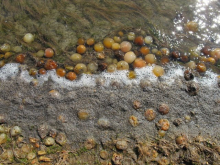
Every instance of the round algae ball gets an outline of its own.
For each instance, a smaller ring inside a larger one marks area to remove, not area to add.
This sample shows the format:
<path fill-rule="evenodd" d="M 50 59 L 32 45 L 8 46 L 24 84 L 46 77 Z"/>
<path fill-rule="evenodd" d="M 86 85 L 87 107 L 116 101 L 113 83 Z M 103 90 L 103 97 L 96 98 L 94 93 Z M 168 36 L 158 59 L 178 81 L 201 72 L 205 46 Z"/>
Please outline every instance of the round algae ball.
<path fill-rule="evenodd" d="M 85 73 L 87 70 L 87 68 L 85 64 L 81 63 L 80 63 L 76 65 L 74 69 L 74 72 L 77 74 Z"/>
<path fill-rule="evenodd" d="M 145 43 L 148 44 L 152 44 L 153 40 L 154 39 L 150 36 L 146 36 L 144 39 Z"/>
<path fill-rule="evenodd" d="M 129 66 L 127 62 L 125 61 L 119 61 L 117 64 L 117 69 L 120 70 L 128 70 L 129 68 Z"/>
<path fill-rule="evenodd" d="M 136 58 L 133 64 L 134 68 L 141 68 L 146 66 L 146 62 L 142 59 L 141 58 L 137 58 L 137 60 Z"/>
<path fill-rule="evenodd" d="M 156 56 L 153 54 L 148 54 L 145 56 L 145 60 L 147 64 L 152 64 L 156 63 Z"/>
<path fill-rule="evenodd" d="M 87 70 L 92 73 L 95 73 L 98 69 L 98 64 L 94 62 L 92 62 L 87 65 Z"/>
<path fill-rule="evenodd" d="M 135 33 L 133 32 L 129 32 L 128 35 L 128 40 L 133 41 L 135 38 Z"/>
<path fill-rule="evenodd" d="M 103 43 L 105 47 L 110 49 L 111 47 L 112 49 L 112 43 L 113 45 L 114 41 L 112 38 L 105 38 L 103 42 Z"/>
<path fill-rule="evenodd" d="M 116 71 L 117 69 L 117 68 L 116 64 L 110 64 L 109 66 L 108 64 L 107 71 L 111 73 Z"/>
<path fill-rule="evenodd" d="M 25 34 L 25 36 L 23 38 L 24 42 L 29 43 L 33 42 L 34 40 L 34 35 L 30 33 L 29 33 Z"/>
<path fill-rule="evenodd" d="M 121 49 L 123 52 L 127 52 L 131 50 L 132 46 L 130 42 L 126 41 L 123 41 L 120 45 Z"/>
<path fill-rule="evenodd" d="M 130 51 L 126 53 L 124 57 L 124 61 L 126 61 L 128 63 L 132 63 L 136 58 L 136 56 L 134 52 L 132 51 Z"/>
<path fill-rule="evenodd" d="M 78 62 L 82 59 L 82 55 L 79 54 L 79 53 L 75 53 L 71 55 L 70 58 L 73 62 Z"/>
<path fill-rule="evenodd" d="M 102 43 L 98 43 L 94 45 L 94 50 L 97 52 L 102 52 L 104 49 L 104 45 Z"/>
<path fill-rule="evenodd" d="M 163 75 L 164 75 L 165 72 L 164 71 L 163 67 L 159 66 L 160 65 L 155 65 L 152 71 L 153 71 L 154 75 L 158 77 L 159 77 Z"/>

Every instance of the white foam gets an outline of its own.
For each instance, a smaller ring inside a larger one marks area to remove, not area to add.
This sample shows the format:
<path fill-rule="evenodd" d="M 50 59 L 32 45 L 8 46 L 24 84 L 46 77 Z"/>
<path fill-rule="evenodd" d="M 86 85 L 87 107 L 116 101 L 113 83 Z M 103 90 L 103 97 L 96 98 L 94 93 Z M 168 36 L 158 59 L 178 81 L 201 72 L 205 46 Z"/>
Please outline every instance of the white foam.
<path fill-rule="evenodd" d="M 155 65 L 148 66 L 139 69 L 135 69 L 136 77 L 135 79 L 130 79 L 127 77 L 128 71 L 117 71 L 113 73 L 103 72 L 100 74 L 94 75 L 82 74 L 77 80 L 73 81 L 68 80 L 63 77 L 58 77 L 54 69 L 47 72 L 48 73 L 44 75 L 40 75 L 37 77 L 39 85 L 43 85 L 49 78 L 58 86 L 62 88 L 82 87 L 86 86 L 88 87 L 92 86 L 96 86 L 98 80 L 104 80 L 102 85 L 107 87 L 111 85 L 111 82 L 116 81 L 124 85 L 135 85 L 133 84 L 139 85 L 142 79 L 146 79 L 152 83 L 159 83 L 158 78 L 153 74 L 152 70 Z M 34 78 L 30 76 L 28 71 L 24 69 L 26 67 L 21 67 L 21 65 L 16 63 L 11 63 L 6 65 L 0 69 L 0 79 L 5 80 L 9 78 L 14 78 L 18 77 L 26 82 L 31 82 Z M 165 69 L 165 75 L 162 76 L 160 80 L 167 84 L 168 86 L 173 84 L 176 80 L 183 76 L 185 67 L 171 63 L 171 64 L 167 65 Z M 213 71 L 208 70 L 203 77 L 195 77 L 194 81 L 196 81 L 200 85 L 210 87 L 215 87 L 217 83 L 217 74 L 212 72 Z M 22 71 L 19 75 L 19 68 Z"/>

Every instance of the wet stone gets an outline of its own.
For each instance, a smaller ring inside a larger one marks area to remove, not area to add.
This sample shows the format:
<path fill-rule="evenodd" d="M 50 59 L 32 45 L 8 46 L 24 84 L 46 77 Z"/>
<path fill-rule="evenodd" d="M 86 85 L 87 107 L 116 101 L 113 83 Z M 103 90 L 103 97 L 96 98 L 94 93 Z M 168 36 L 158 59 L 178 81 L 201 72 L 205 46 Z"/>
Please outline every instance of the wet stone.
<path fill-rule="evenodd" d="M 178 125 L 182 124 L 182 119 L 180 118 L 176 119 L 173 121 L 173 124 L 176 126 L 180 126 Z"/>
<path fill-rule="evenodd" d="M 47 146 L 51 146 L 55 144 L 55 140 L 51 137 L 47 137 L 44 141 L 44 144 Z"/>
<path fill-rule="evenodd" d="M 124 140 L 120 140 L 116 142 L 116 148 L 120 150 L 126 150 L 128 146 L 127 142 Z"/>
<path fill-rule="evenodd" d="M 48 125 L 42 124 L 44 125 L 40 125 L 38 128 L 38 133 L 41 138 L 42 139 L 43 139 L 48 135 L 49 129 Z"/>
<path fill-rule="evenodd" d="M 6 116 L 2 114 L 0 114 L 0 124 L 2 124 L 6 123 Z"/>
<path fill-rule="evenodd" d="M 58 133 L 58 134 L 55 140 L 57 141 L 55 142 L 61 145 L 65 145 L 67 141 L 66 135 L 63 133 Z"/>
<path fill-rule="evenodd" d="M 186 91 L 190 96 L 196 96 L 198 94 L 199 90 L 199 85 L 195 82 L 191 82 L 189 83 L 188 83 Z"/>

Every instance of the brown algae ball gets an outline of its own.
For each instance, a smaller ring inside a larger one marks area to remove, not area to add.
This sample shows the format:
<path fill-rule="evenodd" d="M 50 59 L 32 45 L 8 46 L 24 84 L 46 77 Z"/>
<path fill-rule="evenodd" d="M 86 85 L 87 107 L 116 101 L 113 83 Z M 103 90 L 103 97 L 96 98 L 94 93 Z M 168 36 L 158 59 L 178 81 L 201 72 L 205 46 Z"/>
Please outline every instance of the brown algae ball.
<path fill-rule="evenodd" d="M 59 68 L 56 70 L 56 74 L 60 77 L 64 77 L 66 73 L 65 69 L 61 68 Z"/>
<path fill-rule="evenodd" d="M 187 139 L 186 136 L 181 135 L 177 137 L 176 136 L 175 142 L 176 140 L 176 144 L 182 145 L 187 143 Z"/>
<path fill-rule="evenodd" d="M 145 56 L 145 60 L 147 64 L 152 64 L 156 63 L 157 59 L 156 61 L 156 56 L 153 54 L 148 54 Z"/>
<path fill-rule="evenodd" d="M 82 55 L 79 54 L 79 53 L 75 53 L 71 55 L 70 58 L 73 62 L 78 62 L 82 60 Z"/>
<path fill-rule="evenodd" d="M 95 41 L 94 38 L 89 38 L 90 39 L 87 39 L 86 43 L 88 43 L 86 44 L 90 46 L 94 45 Z"/>
<path fill-rule="evenodd" d="M 81 45 L 77 46 L 77 50 L 76 48 L 77 53 L 82 54 L 86 52 L 86 47 L 84 45 Z"/>
<path fill-rule="evenodd" d="M 50 59 L 48 59 L 45 63 L 44 67 L 47 71 L 48 70 L 56 69 L 58 65 L 57 64 L 54 60 Z"/>
<path fill-rule="evenodd" d="M 104 46 L 109 49 L 112 48 L 112 43 L 113 45 L 114 41 L 112 38 L 105 38 L 103 41 Z"/>
<path fill-rule="evenodd" d="M 115 64 L 110 64 L 109 66 L 108 64 L 107 71 L 111 73 L 116 71 L 117 69 L 117 65 Z"/>
<path fill-rule="evenodd" d="M 81 109 L 83 110 L 79 110 L 77 116 L 78 114 L 78 118 L 81 120 L 87 120 L 89 118 L 89 114 L 87 110 Z"/>
<path fill-rule="evenodd" d="M 156 114 L 154 110 L 152 109 L 148 109 L 146 110 L 144 115 L 147 120 L 150 121 L 154 120 L 156 116 Z"/>
<path fill-rule="evenodd" d="M 38 73 L 42 75 L 45 74 L 46 74 L 47 71 L 43 68 L 39 69 Z"/>
<path fill-rule="evenodd" d="M 178 51 L 173 51 L 171 54 L 171 58 L 175 60 L 179 59 L 180 57 L 180 52 Z"/>
<path fill-rule="evenodd" d="M 24 54 L 20 54 L 18 55 L 17 55 L 15 60 L 16 60 L 17 63 L 24 63 L 25 57 L 25 55 Z"/>
<path fill-rule="evenodd" d="M 135 61 L 133 63 L 134 68 L 141 68 L 146 66 L 146 62 L 142 59 L 140 58 L 139 58 L 135 59 Z"/>
<path fill-rule="evenodd" d="M 123 41 L 120 45 L 121 49 L 123 52 L 127 52 L 131 50 L 132 46 L 130 42 L 126 41 Z"/>
<path fill-rule="evenodd" d="M 197 71 L 201 73 L 206 71 L 206 67 L 204 63 L 198 63 L 196 69 L 197 67 Z"/>
<path fill-rule="evenodd" d="M 98 43 L 94 45 L 94 50 L 97 52 L 102 52 L 104 49 L 104 45 L 102 43 Z"/>
<path fill-rule="evenodd" d="M 100 157 L 105 160 L 108 159 L 109 155 L 107 151 L 106 150 L 102 150 L 101 152 L 100 150 Z"/>
<path fill-rule="evenodd" d="M 153 71 L 154 75 L 158 77 L 159 77 L 163 75 L 164 75 L 165 72 L 164 71 L 163 67 L 159 66 L 160 65 L 155 65 L 152 71 Z"/>
<path fill-rule="evenodd" d="M 65 77 L 69 80 L 73 81 L 74 80 L 78 77 L 77 76 L 74 72 L 68 72 Z"/>
<path fill-rule="evenodd" d="M 123 60 L 124 58 L 125 53 L 120 50 L 116 50 L 115 52 L 114 50 L 114 54 L 118 61 L 119 60 Z"/>
<path fill-rule="evenodd" d="M 87 68 L 85 64 L 81 63 L 80 63 L 76 65 L 74 69 L 74 72 L 77 74 L 85 73 L 87 70 Z"/>
<path fill-rule="evenodd" d="M 195 21 L 191 21 L 189 22 L 185 25 L 186 29 L 186 30 L 194 32 L 197 32 L 198 30 L 198 23 L 194 22 Z"/>
<path fill-rule="evenodd" d="M 210 46 L 207 46 L 203 47 L 201 51 L 203 54 L 207 56 L 211 54 L 211 47 Z"/>
<path fill-rule="evenodd" d="M 166 131 L 169 129 L 170 125 L 169 121 L 166 119 L 161 119 L 157 122 L 159 123 L 156 123 L 156 126 L 160 129 Z"/>
<path fill-rule="evenodd" d="M 84 38 L 79 38 L 77 42 L 78 45 L 84 45 L 85 43 L 85 42 Z"/>
<path fill-rule="evenodd" d="M 136 116 L 132 115 L 131 117 L 130 115 L 129 121 L 132 126 L 135 127 L 139 124 L 138 120 Z"/>
<path fill-rule="evenodd" d="M 135 38 L 134 43 L 141 46 L 144 44 L 144 38 L 141 36 L 139 36 Z"/>
<path fill-rule="evenodd" d="M 164 65 L 168 63 L 169 63 L 170 60 L 169 59 L 167 56 L 163 56 L 160 61 L 161 64 Z"/>
<path fill-rule="evenodd" d="M 148 47 L 144 46 L 142 48 L 141 46 L 140 52 L 144 55 L 145 55 L 149 54 L 150 50 Z"/>
<path fill-rule="evenodd" d="M 215 58 L 215 60 L 216 60 L 220 59 L 220 48 L 216 48 L 212 50 L 211 53 L 211 57 Z"/>
<path fill-rule="evenodd" d="M 158 112 L 163 115 L 164 115 L 168 114 L 170 109 L 168 105 L 164 103 L 160 105 L 158 109 Z"/>
<path fill-rule="evenodd" d="M 123 140 L 120 140 L 116 142 L 116 148 L 119 150 L 126 150 L 128 147 L 127 141 Z"/>
<path fill-rule="evenodd" d="M 54 56 L 54 50 L 50 48 L 47 48 L 45 51 L 44 55 L 46 56 L 44 57 L 50 58 Z"/>
<path fill-rule="evenodd" d="M 216 62 L 215 58 L 211 57 L 210 56 L 207 60 L 207 62 L 210 62 L 211 64 L 215 64 Z"/>
<path fill-rule="evenodd" d="M 131 63 L 136 59 L 136 56 L 134 52 L 132 51 L 130 51 L 126 53 L 124 57 L 124 61 L 125 61 L 130 64 Z"/>
<path fill-rule="evenodd" d="M 186 81 L 188 81 L 194 79 L 194 77 L 193 73 L 189 70 L 185 70 L 184 73 L 184 77 Z"/>
<path fill-rule="evenodd" d="M 120 70 L 128 70 L 129 68 L 129 64 L 125 61 L 119 61 L 117 64 L 117 69 Z"/>

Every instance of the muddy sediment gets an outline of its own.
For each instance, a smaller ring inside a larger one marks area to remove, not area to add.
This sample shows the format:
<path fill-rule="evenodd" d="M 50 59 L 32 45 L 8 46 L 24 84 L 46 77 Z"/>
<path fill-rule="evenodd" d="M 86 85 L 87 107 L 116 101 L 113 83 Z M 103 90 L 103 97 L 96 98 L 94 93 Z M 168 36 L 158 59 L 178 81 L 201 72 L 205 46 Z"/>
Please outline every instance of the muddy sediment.
<path fill-rule="evenodd" d="M 42 138 L 42 132 L 38 130 L 42 127 L 47 128 L 43 139 L 48 136 L 51 129 L 54 129 L 65 134 L 67 138 L 67 143 L 70 150 L 79 150 L 85 143 L 89 139 L 93 139 L 98 147 L 94 147 L 96 154 L 100 150 L 112 145 L 117 139 L 125 139 L 129 141 L 128 146 L 134 149 L 138 141 L 143 143 L 148 139 L 162 139 L 158 134 L 158 128 L 156 123 L 161 119 L 167 119 L 171 125 L 162 140 L 175 144 L 175 137 L 183 135 L 190 139 L 192 139 L 199 135 L 205 138 L 210 139 L 218 143 L 220 130 L 218 125 L 219 117 L 219 89 L 217 86 L 209 87 L 199 86 L 199 91 L 195 96 L 191 96 L 187 90 L 187 85 L 190 83 L 181 78 L 171 86 L 168 86 L 158 79 L 158 83 L 149 84 L 143 88 L 136 85 L 127 86 L 120 84 L 108 87 L 101 86 L 91 87 L 81 87 L 69 89 L 61 88 L 56 87 L 56 83 L 51 80 L 45 82 L 43 86 L 34 86 L 19 79 L 7 81 L 1 81 L 1 93 L 4 93 L 1 98 L 0 114 L 5 117 L 5 125 L 12 126 L 17 125 L 22 128 L 22 134 L 28 142 L 28 137 L 33 137 L 38 139 Z M 152 122 L 145 119 L 145 111 L 151 107 L 156 113 L 156 117 Z M 158 112 L 158 107 L 164 103 L 170 106 L 169 114 L 163 115 Z M 137 124 L 133 126 L 129 120 L 131 116 L 135 116 L 137 120 Z M 80 118 L 79 111 L 87 113 L 82 113 Z M 53 90 L 59 93 L 54 94 Z M 137 100 L 140 104 L 137 106 Z M 112 148 L 110 152 L 112 155 Z"/>

